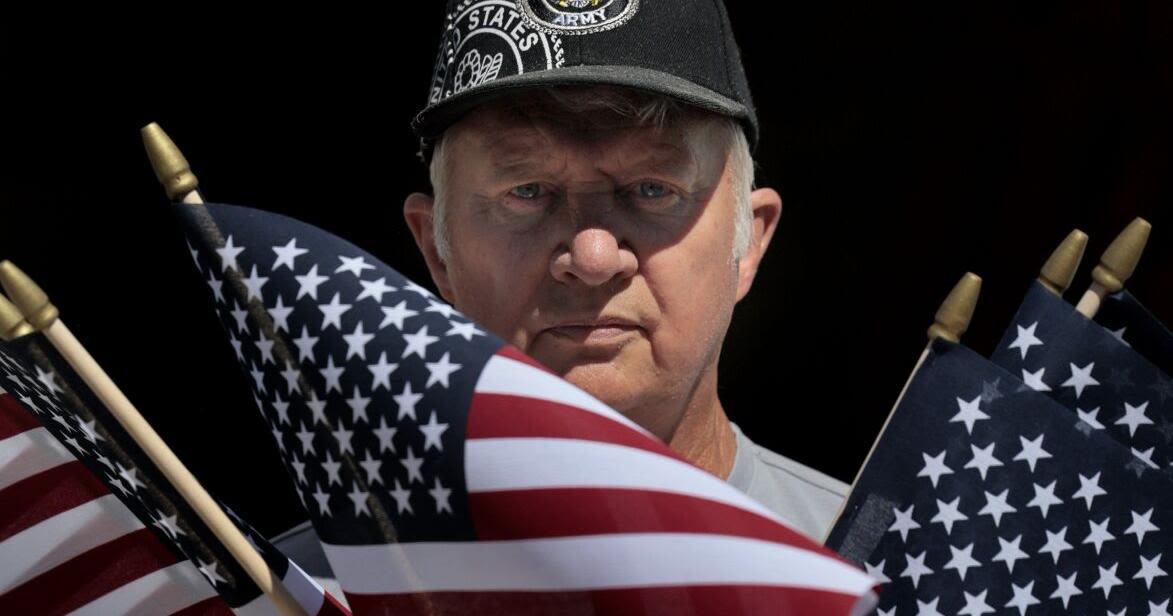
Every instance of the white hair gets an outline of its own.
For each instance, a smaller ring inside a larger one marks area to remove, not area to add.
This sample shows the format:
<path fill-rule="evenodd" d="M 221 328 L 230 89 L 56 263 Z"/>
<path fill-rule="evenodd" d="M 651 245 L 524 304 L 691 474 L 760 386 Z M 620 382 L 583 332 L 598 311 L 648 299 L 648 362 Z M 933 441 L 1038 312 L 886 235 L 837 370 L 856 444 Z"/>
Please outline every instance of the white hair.
<path fill-rule="evenodd" d="M 680 108 L 677 102 L 665 96 L 641 94 L 608 87 L 596 87 L 585 90 L 577 89 L 567 93 L 556 87 L 542 92 L 558 110 L 568 113 L 579 113 L 588 111 L 609 110 L 621 119 L 634 120 L 639 124 L 664 125 L 670 116 L 679 114 Z M 735 212 L 732 260 L 736 263 L 750 247 L 752 229 L 752 213 L 750 194 L 753 190 L 754 166 L 747 138 L 739 122 L 731 118 L 721 118 L 721 128 L 735 200 Z M 435 143 L 429 167 L 429 173 L 434 195 L 432 218 L 434 242 L 440 259 L 447 262 L 450 252 L 450 237 L 446 214 L 444 187 L 448 158 L 442 135 Z M 623 93 L 616 97 L 616 91 Z"/>

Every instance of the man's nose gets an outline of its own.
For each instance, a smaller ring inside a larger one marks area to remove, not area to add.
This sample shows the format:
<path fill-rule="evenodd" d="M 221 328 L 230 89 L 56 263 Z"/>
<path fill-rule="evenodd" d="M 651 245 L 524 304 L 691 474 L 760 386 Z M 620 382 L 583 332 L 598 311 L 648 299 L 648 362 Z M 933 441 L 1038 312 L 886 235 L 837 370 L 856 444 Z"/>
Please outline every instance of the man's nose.
<path fill-rule="evenodd" d="M 564 283 L 580 282 L 592 286 L 602 285 L 614 279 L 624 279 L 633 276 L 637 268 L 636 256 L 630 247 L 618 239 L 611 230 L 598 227 L 580 228 L 553 256 L 551 264 L 551 272 L 554 278 Z"/>

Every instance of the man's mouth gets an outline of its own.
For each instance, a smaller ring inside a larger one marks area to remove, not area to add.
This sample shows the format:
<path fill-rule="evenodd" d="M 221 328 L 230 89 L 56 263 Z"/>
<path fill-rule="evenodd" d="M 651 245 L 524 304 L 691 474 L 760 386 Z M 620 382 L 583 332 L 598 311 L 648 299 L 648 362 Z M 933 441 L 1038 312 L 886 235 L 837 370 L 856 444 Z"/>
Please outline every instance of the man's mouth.
<path fill-rule="evenodd" d="M 554 337 L 581 344 L 598 344 L 602 345 L 613 344 L 638 333 L 643 329 L 638 325 L 630 320 L 615 318 L 600 318 L 595 320 L 574 321 L 562 323 L 546 328 L 542 333 L 548 333 Z"/>

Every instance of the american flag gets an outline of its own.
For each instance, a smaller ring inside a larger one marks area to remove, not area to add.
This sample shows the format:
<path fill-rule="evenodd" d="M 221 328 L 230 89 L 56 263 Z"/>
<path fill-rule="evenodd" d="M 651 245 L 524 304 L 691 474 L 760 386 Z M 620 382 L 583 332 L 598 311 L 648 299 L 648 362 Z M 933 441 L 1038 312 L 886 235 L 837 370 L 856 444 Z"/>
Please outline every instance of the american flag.
<path fill-rule="evenodd" d="M 892 416 L 826 544 L 884 581 L 879 608 L 880 615 L 1089 614 L 1170 614 L 1173 514 L 1173 484 L 1159 472 L 1133 473 L 1130 450 L 1101 431 L 1080 431 L 1069 411 L 965 347 L 937 340 Z"/>
<path fill-rule="evenodd" d="M 1134 457 L 1129 466 L 1137 472 L 1147 469 L 1158 469 L 1173 478 L 1173 383 L 1163 371 L 1132 348 L 1120 337 L 1121 331 L 1113 332 L 1086 318 L 1065 301 L 1036 282 L 1032 286 L 1000 343 L 991 357 L 992 361 L 1021 378 L 1030 387 L 1046 394 L 1072 411 L 1081 430 L 1104 430 L 1131 449 Z"/>
<path fill-rule="evenodd" d="M 276 610 L 134 444 L 39 333 L 0 345 L 0 510 L 0 614 L 277 614 Z M 234 515 L 232 516 L 309 614 L 346 614 L 314 581 Z"/>
<path fill-rule="evenodd" d="M 1157 366 L 1167 375 L 1173 374 L 1173 333 L 1129 291 L 1125 289 L 1105 297 L 1095 317 L 1095 321 L 1107 329 L 1123 343 L 1130 346 Z"/>
<path fill-rule="evenodd" d="M 791 529 L 761 504 L 685 462 L 635 424 L 544 369 L 364 251 L 328 233 L 286 217 L 236 206 L 176 204 L 196 263 L 211 292 L 237 358 L 253 380 L 255 395 L 354 613 L 673 613 L 712 614 L 847 613 L 869 595 L 873 580 Z"/>

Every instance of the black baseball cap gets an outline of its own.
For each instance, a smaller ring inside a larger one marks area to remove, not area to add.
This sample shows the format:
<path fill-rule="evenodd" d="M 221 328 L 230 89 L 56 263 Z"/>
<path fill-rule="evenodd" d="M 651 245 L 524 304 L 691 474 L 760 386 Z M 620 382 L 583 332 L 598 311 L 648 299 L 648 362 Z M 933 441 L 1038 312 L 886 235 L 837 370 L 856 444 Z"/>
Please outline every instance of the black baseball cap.
<path fill-rule="evenodd" d="M 669 96 L 687 104 L 740 120 L 752 148 L 757 143 L 758 123 L 740 56 L 722 0 L 450 0 L 426 107 L 413 119 L 412 128 L 421 139 L 423 152 L 428 153 L 434 139 L 473 107 L 523 89 L 564 85 L 606 85 L 623 86 Z"/>

